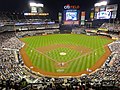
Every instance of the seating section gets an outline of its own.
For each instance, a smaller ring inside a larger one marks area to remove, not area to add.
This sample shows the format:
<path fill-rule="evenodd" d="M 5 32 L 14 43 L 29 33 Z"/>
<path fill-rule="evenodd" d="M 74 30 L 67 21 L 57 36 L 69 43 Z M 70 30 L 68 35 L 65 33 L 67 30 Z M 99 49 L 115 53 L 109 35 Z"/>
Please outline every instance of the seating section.
<path fill-rule="evenodd" d="M 111 23 L 104 23 L 99 27 L 101 28 L 108 29 L 110 31 L 116 32 L 120 31 L 120 24 L 113 23 L 115 24 Z"/>
<path fill-rule="evenodd" d="M 59 29 L 48 29 L 46 30 L 39 30 L 27 31 L 21 32 L 23 31 L 20 32 L 18 32 L 17 31 L 16 36 L 20 38 L 22 37 L 29 36 L 33 36 L 46 34 L 50 34 L 59 33 Z"/>
<path fill-rule="evenodd" d="M 5 48 L 16 49 L 20 49 L 23 44 L 18 38 L 17 39 L 15 35 L 12 31 L 12 33 L 10 32 L 8 33 L 1 33 L 0 36 L 0 48 Z"/>
<path fill-rule="evenodd" d="M 0 88 L 3 89 L 10 89 L 10 88 L 18 90 L 27 90 L 31 89 L 36 90 L 81 90 L 92 89 L 101 88 L 103 89 L 107 87 L 110 90 L 114 88 L 114 90 L 116 90 L 120 88 L 120 47 L 120 41 L 115 41 L 112 43 L 108 45 L 112 53 L 111 54 L 101 68 L 88 75 L 85 74 L 80 77 L 72 78 L 73 77 L 67 78 L 54 78 L 42 76 L 42 75 L 32 71 L 23 64 L 22 58 L 19 52 L 19 50 L 24 44 L 23 42 L 19 41 L 19 40 L 16 36 L 16 35 L 20 37 L 26 34 L 38 33 L 38 31 L 28 31 L 24 32 L 19 32 L 15 34 L 14 32 L 5 32 L 0 34 Z M 40 30 L 39 32 L 41 32 Z"/>

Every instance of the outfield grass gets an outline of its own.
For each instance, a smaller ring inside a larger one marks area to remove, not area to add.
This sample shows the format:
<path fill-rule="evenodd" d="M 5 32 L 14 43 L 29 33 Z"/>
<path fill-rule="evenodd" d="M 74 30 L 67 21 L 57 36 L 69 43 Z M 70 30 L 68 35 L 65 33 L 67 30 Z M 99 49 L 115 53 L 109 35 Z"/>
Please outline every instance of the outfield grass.
<path fill-rule="evenodd" d="M 55 66 L 56 63 L 51 60 L 55 60 L 57 62 L 69 62 L 68 65 L 67 66 L 63 68 L 64 69 L 64 73 L 80 72 L 81 71 L 86 70 L 86 69 L 91 67 L 99 60 L 101 56 L 105 53 L 104 46 L 112 41 L 112 40 L 104 38 L 102 38 L 98 36 L 88 36 L 84 35 L 68 34 L 54 34 L 56 35 L 39 36 L 35 36 L 26 38 L 22 38 L 23 41 L 27 43 L 27 45 L 25 49 L 26 52 L 32 62 L 34 66 L 36 66 L 41 69 L 50 72 L 57 72 L 58 69 L 61 69 Z M 41 52 L 37 50 L 37 48 L 54 45 L 58 45 L 61 44 L 68 45 L 72 45 L 89 48 L 91 50 L 90 53 L 86 54 L 82 54 L 79 52 L 75 50 L 68 48 L 58 48 L 48 51 L 44 52 L 46 53 L 41 53 Z M 61 52 L 65 52 L 66 54 L 65 56 L 61 56 L 60 53 Z M 71 60 L 74 60 L 70 62 L 69 61 Z"/>

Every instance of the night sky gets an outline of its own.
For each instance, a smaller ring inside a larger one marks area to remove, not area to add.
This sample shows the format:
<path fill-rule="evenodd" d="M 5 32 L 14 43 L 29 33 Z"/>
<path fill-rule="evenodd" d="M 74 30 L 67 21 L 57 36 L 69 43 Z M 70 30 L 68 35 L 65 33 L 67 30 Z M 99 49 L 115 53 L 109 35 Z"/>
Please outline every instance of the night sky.
<path fill-rule="evenodd" d="M 32 0 L 33 1 L 37 2 L 38 3 L 43 3 L 45 7 L 45 11 L 47 12 L 48 11 L 52 16 L 56 18 L 57 17 L 57 13 L 60 12 L 62 12 L 63 8 L 63 6 L 67 4 L 76 5 L 80 5 L 80 9 L 81 11 L 85 10 L 86 11 L 91 9 L 92 7 L 93 9 L 94 4 L 99 1 L 103 1 L 101 0 Z M 29 3 L 31 0 L 6 0 L 0 0 L 0 11 L 4 11 L 15 12 L 13 11 L 20 12 L 30 12 L 28 11 L 30 10 Z M 120 0 L 108 0 L 110 4 L 119 3 L 120 3 Z"/>

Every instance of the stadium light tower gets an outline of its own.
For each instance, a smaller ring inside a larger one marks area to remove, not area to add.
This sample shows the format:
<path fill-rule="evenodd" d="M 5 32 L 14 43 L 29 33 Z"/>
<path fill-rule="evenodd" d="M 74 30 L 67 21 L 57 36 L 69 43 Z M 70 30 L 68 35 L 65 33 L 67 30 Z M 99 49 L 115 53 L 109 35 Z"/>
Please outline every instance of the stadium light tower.
<path fill-rule="evenodd" d="M 40 3 L 31 2 L 29 3 L 30 7 L 44 7 L 44 5 Z"/>
<path fill-rule="evenodd" d="M 31 13 L 39 13 L 43 11 L 43 9 L 41 9 L 45 6 L 41 3 L 29 2 L 29 5 L 31 9 Z"/>
<path fill-rule="evenodd" d="M 101 6 L 105 6 L 109 3 L 106 1 L 102 1 L 97 3 L 93 6 L 97 7 L 98 5 L 98 7 Z"/>

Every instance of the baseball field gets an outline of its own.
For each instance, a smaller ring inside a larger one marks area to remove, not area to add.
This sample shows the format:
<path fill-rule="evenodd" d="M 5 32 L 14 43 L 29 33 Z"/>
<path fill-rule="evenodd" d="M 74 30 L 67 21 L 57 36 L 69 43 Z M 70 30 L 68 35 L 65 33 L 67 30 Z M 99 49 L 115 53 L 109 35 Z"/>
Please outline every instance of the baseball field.
<path fill-rule="evenodd" d="M 51 35 L 39 36 L 35 36 L 23 38 L 20 39 L 25 43 L 25 46 L 21 49 L 21 53 L 24 63 L 31 69 L 35 71 L 43 74 L 56 76 L 69 75 L 79 75 L 83 73 L 89 73 L 88 70 L 90 70 L 92 71 L 98 68 L 104 63 L 105 59 L 109 56 L 110 52 L 107 46 L 108 44 L 108 43 L 112 42 L 112 40 L 108 38 L 100 36 L 91 36 L 72 34 L 55 34 Z"/>

